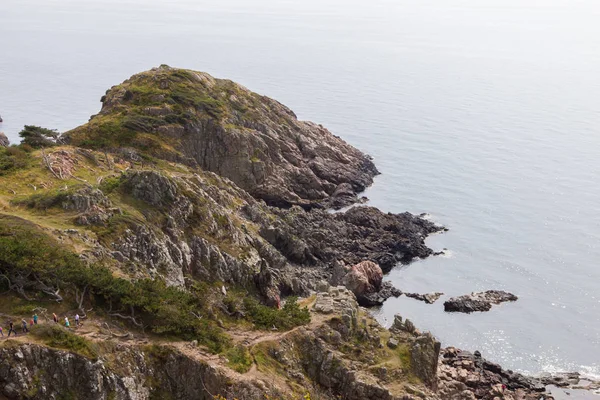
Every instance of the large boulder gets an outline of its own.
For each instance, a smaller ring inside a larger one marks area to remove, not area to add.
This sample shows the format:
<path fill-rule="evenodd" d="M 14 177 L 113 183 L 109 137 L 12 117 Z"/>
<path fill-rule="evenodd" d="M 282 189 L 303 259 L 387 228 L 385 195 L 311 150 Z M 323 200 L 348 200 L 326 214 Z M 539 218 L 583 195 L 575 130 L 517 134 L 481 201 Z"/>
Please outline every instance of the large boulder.
<path fill-rule="evenodd" d="M 0 147 L 7 147 L 11 144 L 10 143 L 6 135 L 2 132 L 0 132 Z"/>
<path fill-rule="evenodd" d="M 381 287 L 383 278 L 383 273 L 379 265 L 371 261 L 363 261 L 353 266 L 343 279 L 344 285 L 358 297 L 379 291 Z"/>
<path fill-rule="evenodd" d="M 461 312 L 465 313 L 489 311 L 493 305 L 499 304 L 503 302 L 515 301 L 519 298 L 515 295 L 504 291 L 494 290 L 490 290 L 483 292 L 476 292 L 466 295 L 451 298 L 444 303 L 444 308 L 446 312 Z"/>

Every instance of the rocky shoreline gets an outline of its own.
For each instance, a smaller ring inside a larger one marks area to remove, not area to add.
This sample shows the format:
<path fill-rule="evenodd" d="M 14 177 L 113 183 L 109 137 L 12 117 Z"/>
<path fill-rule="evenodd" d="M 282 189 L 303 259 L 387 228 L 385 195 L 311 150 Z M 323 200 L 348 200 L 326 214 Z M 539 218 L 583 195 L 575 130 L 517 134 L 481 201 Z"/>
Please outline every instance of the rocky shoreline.
<path fill-rule="evenodd" d="M 477 354 L 442 346 L 431 334 L 422 334 L 411 321 L 396 317 L 393 326 L 387 331 L 363 307 L 381 305 L 390 297 L 406 296 L 433 305 L 444 293 L 419 294 L 401 291 L 382 278 L 397 265 L 437 254 L 424 243 L 428 235 L 448 230 L 411 213 L 391 214 L 360 203 L 359 195 L 379 172 L 370 158 L 319 125 L 298 120 L 290 108 L 227 80 L 217 79 L 204 73 L 162 66 L 134 76 L 108 90 L 102 98 L 102 109 L 89 122 L 64 134 L 61 140 L 40 151 L 15 149 L 5 156 L 12 163 L 14 153 L 27 160 L 0 174 L 3 210 L 0 225 L 29 227 L 37 236 L 48 235 L 88 265 L 102 264 L 130 281 L 150 280 L 181 291 L 212 290 L 206 315 L 190 314 L 217 329 L 226 329 L 222 317 L 228 319 L 236 343 L 254 354 L 251 363 L 265 375 L 232 374 L 227 360 L 205 354 L 190 342 L 182 346 L 196 356 L 119 343 L 116 349 L 128 357 L 123 360 L 111 360 L 111 348 L 95 360 L 43 346 L 16 344 L 0 348 L 5 369 L 0 368 L 0 392 L 11 398 L 26 397 L 33 385 L 38 389 L 29 398 L 55 398 L 59 387 L 73 387 L 74 393 L 104 400 L 115 393 L 118 399 L 148 399 L 164 387 L 178 398 L 212 399 L 215 392 L 260 399 L 266 390 L 313 388 L 323 399 L 374 400 L 552 399 L 544 393 L 544 385 L 574 383 L 575 374 L 537 379 L 506 371 Z M 313 318 L 310 325 L 275 333 L 243 333 L 236 324 L 244 321 L 243 300 L 226 297 L 230 288 L 280 310 L 289 296 L 299 296 L 309 303 Z M 513 294 L 493 291 L 447 300 L 446 311 L 486 311 L 499 302 L 517 300 Z M 59 294 L 39 279 L 27 281 L 27 275 L 15 271 L 6 277 L 21 295 L 43 286 L 45 294 Z M 56 366 L 55 358 L 60 356 L 71 373 L 82 370 L 94 384 L 82 383 Z M 37 225 L 48 209 L 64 229 Z M 87 289 L 71 285 L 81 309 Z M 128 315 L 113 313 L 111 301 L 109 312 L 138 325 L 132 305 Z M 263 378 L 271 374 L 284 379 L 270 385 Z M 40 373 L 40 367 L 60 371 L 51 377 Z M 211 384 L 190 384 L 196 374 Z M 109 337 L 99 329 L 95 338 L 100 342 Z M 28 176 L 42 176 L 39 182 L 24 182 Z M 328 210 L 355 206 L 334 214 Z M 0 135 L 0 147 L 9 143 Z"/>

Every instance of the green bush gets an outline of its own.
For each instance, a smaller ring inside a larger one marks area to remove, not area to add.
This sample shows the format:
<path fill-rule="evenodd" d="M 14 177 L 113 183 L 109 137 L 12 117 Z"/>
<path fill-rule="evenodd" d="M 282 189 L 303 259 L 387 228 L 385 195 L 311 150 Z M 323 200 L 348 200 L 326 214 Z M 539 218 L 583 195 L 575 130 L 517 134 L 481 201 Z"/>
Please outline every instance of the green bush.
<path fill-rule="evenodd" d="M 73 188 L 67 191 L 52 190 L 41 193 L 37 193 L 27 197 L 15 200 L 11 203 L 18 205 L 25 206 L 32 209 L 41 210 L 45 211 L 51 208 L 60 207 L 63 202 L 67 200 L 68 196 L 74 193 L 75 189 Z"/>
<path fill-rule="evenodd" d="M 253 298 L 247 297 L 244 301 L 244 305 L 250 319 L 258 329 L 270 329 L 274 327 L 278 329 L 288 330 L 298 326 L 308 324 L 311 319 L 309 310 L 305 308 L 301 308 L 297 302 L 297 298 L 293 297 L 289 297 L 282 309 L 278 309 L 272 308 L 261 304 Z"/>
<path fill-rule="evenodd" d="M 14 307 L 10 310 L 11 314 L 19 315 L 20 316 L 25 315 L 29 316 L 34 314 L 34 310 L 39 306 L 35 304 L 24 304 L 26 305 L 22 305 Z"/>
<path fill-rule="evenodd" d="M 26 168 L 30 163 L 32 159 L 29 153 L 25 151 L 22 147 L 25 146 L 12 146 L 4 148 L 0 146 L 0 176 L 4 175 L 8 173 L 19 169 Z"/>
<path fill-rule="evenodd" d="M 229 367 L 236 371 L 240 373 L 244 373 L 250 370 L 253 363 L 252 356 L 247 348 L 241 345 L 236 346 L 231 348 L 225 352 L 225 355 L 228 360 Z"/>
<path fill-rule="evenodd" d="M 72 293 L 85 287 L 100 306 L 112 305 L 112 311 L 125 316 L 134 316 L 137 322 L 157 333 L 176 336 L 189 340 L 197 340 L 215 352 L 220 352 L 229 345 L 229 337 L 207 315 L 205 297 L 209 294 L 204 286 L 194 286 L 185 291 L 169 286 L 161 279 L 144 279 L 133 282 L 122 278 L 115 277 L 108 268 L 99 265 L 87 267 L 77 255 L 69 251 L 52 238 L 46 235 L 33 224 L 18 218 L 0 214 L 0 273 L 6 278 L 0 278 L 0 287 L 7 288 L 7 281 L 19 285 L 22 291 L 32 293 L 38 296 L 47 296 L 46 292 L 39 291 L 41 284 L 54 289 L 60 288 L 62 293 Z"/>
<path fill-rule="evenodd" d="M 104 178 L 99 186 L 99 189 L 106 195 L 113 193 L 113 192 L 119 188 L 122 182 L 120 176 L 110 176 Z"/>
<path fill-rule="evenodd" d="M 150 116 L 140 115 L 127 115 L 123 120 L 122 125 L 124 128 L 129 129 L 134 131 L 153 132 L 156 127 L 166 124 L 162 119 Z"/>

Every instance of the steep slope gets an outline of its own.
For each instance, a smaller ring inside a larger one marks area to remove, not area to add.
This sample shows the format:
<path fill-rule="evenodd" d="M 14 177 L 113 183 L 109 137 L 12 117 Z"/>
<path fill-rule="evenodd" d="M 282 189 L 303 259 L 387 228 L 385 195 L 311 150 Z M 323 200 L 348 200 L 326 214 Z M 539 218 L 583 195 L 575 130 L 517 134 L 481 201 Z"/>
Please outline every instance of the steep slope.
<path fill-rule="evenodd" d="M 322 205 L 341 207 L 356 200 L 356 195 L 372 183 L 372 177 L 378 173 L 370 158 L 317 124 L 299 121 L 291 110 L 274 100 L 257 94 L 229 80 L 216 79 L 205 73 L 162 66 L 133 76 L 121 84 L 110 89 L 102 99 L 102 110 L 86 124 L 67 133 L 66 137 L 74 145 L 97 148 L 131 147 L 151 156 L 198 166 L 228 178 L 255 197 L 265 200 L 268 204 L 284 207 L 299 205 L 306 208 Z"/>
<path fill-rule="evenodd" d="M 172 391 L 175 398 L 210 398 L 203 384 L 255 398 L 261 397 L 260 382 L 248 385 L 230 370 L 215 353 L 256 367 L 282 364 L 293 369 L 278 377 L 295 394 L 304 393 L 309 384 L 326 399 L 342 394 L 356 400 L 372 389 L 394 400 L 405 394 L 404 386 L 389 389 L 371 372 L 355 375 L 353 360 L 370 369 L 377 360 L 354 360 L 348 346 L 361 353 L 365 348 L 393 361 L 397 378 L 409 379 L 409 370 L 397 367 L 399 355 L 381 347 L 387 337 L 359 333 L 356 297 L 342 288 L 332 289 L 330 300 L 344 292 L 336 301 L 353 307 L 318 307 L 328 318 L 309 312 L 291 296 L 309 297 L 341 283 L 352 265 L 364 260 L 377 261 L 386 272 L 398 263 L 433 254 L 424 242 L 427 235 L 443 229 L 411 213 L 386 214 L 374 208 L 362 206 L 334 214 L 321 207 L 346 205 L 356 201 L 356 194 L 370 184 L 376 171 L 369 158 L 320 127 L 298 121 L 289 109 L 229 81 L 217 80 L 205 74 L 163 67 L 136 76 L 106 92 L 102 111 L 87 124 L 68 132 L 58 144 L 46 139 L 36 149 L 28 144 L 0 148 L 0 313 L 8 319 L 29 318 L 34 311 L 72 317 L 77 313 L 97 322 L 104 329 L 126 331 L 123 338 L 140 337 L 146 342 L 185 341 L 204 352 L 200 363 L 175 354 L 170 365 L 152 364 L 146 348 L 130 348 L 128 360 L 105 367 L 93 356 L 91 360 L 50 350 L 43 346 L 72 350 L 73 344 L 87 346 L 61 329 L 51 332 L 50 339 L 29 347 L 3 341 L 0 393 L 11 398 L 47 398 L 67 386 L 79 395 L 92 391 L 99 398 L 154 398 L 161 390 Z M 249 361 L 239 336 L 275 331 L 288 360 L 276 359 L 278 355 L 255 353 Z M 45 376 L 37 363 L 53 368 L 55 357 L 64 358 L 69 374 Z M 186 386 L 188 369 L 211 378 L 209 382 Z M 315 367 L 305 355 L 295 353 L 295 346 L 303 347 L 320 361 Z M 72 377 L 80 370 L 98 386 Z M 128 371 L 139 372 L 135 382 L 128 380 Z M 336 369 L 335 383 L 326 375 L 331 368 Z M 368 346 L 356 343 L 360 338 L 370 340 Z M 217 363 L 225 373 L 212 373 Z M 183 373 L 174 377 L 170 367 Z M 344 340 L 328 343 L 340 335 Z M 102 355 L 110 358 L 111 349 Z"/>

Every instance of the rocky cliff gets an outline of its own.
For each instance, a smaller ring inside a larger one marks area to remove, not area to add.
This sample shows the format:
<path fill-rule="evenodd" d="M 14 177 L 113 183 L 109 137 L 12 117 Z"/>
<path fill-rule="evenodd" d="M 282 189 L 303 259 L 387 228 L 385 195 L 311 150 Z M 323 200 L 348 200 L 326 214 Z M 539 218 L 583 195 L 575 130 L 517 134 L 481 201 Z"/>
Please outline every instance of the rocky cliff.
<path fill-rule="evenodd" d="M 384 346 L 386 331 L 378 326 L 371 331 L 353 295 L 342 287 L 329 293 L 329 286 L 342 284 L 354 265 L 369 259 L 378 273 L 433 253 L 423 244 L 426 236 L 442 229 L 413 214 L 386 214 L 372 207 L 358 207 L 334 214 L 323 208 L 352 205 L 377 172 L 370 158 L 318 125 L 300 121 L 284 105 L 232 83 L 197 72 L 163 66 L 137 75 L 106 92 L 100 114 L 61 137 L 35 137 L 50 131 L 34 127 L 28 143 L 0 149 L 0 314 L 17 321 L 33 310 L 72 318 L 78 312 L 97 328 L 93 330 L 51 331 L 48 338 L 38 333 L 1 343 L 0 393 L 9 398 L 60 398 L 137 399 L 156 398 L 199 399 L 219 394 L 229 398 L 262 398 L 263 393 L 303 395 L 309 390 L 326 398 L 342 395 L 355 400 L 379 394 L 392 400 L 409 394 L 404 387 L 385 388 L 394 379 L 414 379 L 414 386 L 428 391 L 408 365 L 409 347 L 401 355 Z M 315 290 L 331 300 L 331 307 L 308 313 Z M 389 375 L 369 369 L 383 359 L 391 363 Z M 364 352 L 364 339 L 377 358 L 354 357 L 351 351 Z M 165 351 L 166 338 L 177 341 L 181 346 Z M 368 287 L 371 295 L 384 286 L 379 282 Z M 304 296 L 303 307 L 287 296 Z M 274 364 L 283 367 L 284 373 L 270 369 Z M 81 346 L 96 350 L 81 353 Z M 271 376 L 278 382 L 265 385 Z"/>
<path fill-rule="evenodd" d="M 17 322 L 38 312 L 44 321 L 27 335 L 0 341 L 0 398 L 19 399 L 264 399 L 306 398 L 361 400 L 460 399 L 495 398 L 498 384 L 509 383 L 508 397 L 521 390 L 533 400 L 540 388 L 523 377 L 504 372 L 478 358 L 469 364 L 462 355 L 447 357 L 438 369 L 439 341 L 398 317 L 390 331 L 381 327 L 360 304 L 373 306 L 400 292 L 382 279 L 396 264 L 433 255 L 425 243 L 426 236 L 444 229 L 412 213 L 386 214 L 373 207 L 359 206 L 335 214 L 327 210 L 353 204 L 377 172 L 370 158 L 315 123 L 302 122 L 285 106 L 233 83 L 202 73 L 163 66 L 134 76 L 106 92 L 101 111 L 88 122 L 57 139 L 52 131 L 30 126 L 29 143 L 0 148 L 0 317 Z M 80 314 L 85 324 L 68 330 L 49 322 L 53 312 L 62 320 Z M 472 383 L 474 374 L 483 377 L 478 385 Z"/>
<path fill-rule="evenodd" d="M 135 75 L 121 84 L 110 89 L 102 99 L 102 110 L 86 124 L 66 134 L 73 145 L 97 148 L 132 147 L 152 156 L 199 167 L 230 179 L 238 186 L 271 205 L 282 207 L 297 205 L 308 208 L 322 205 L 340 207 L 353 202 L 357 194 L 371 184 L 373 176 L 378 173 L 370 158 L 332 134 L 322 126 L 308 122 L 299 121 L 291 110 L 275 100 L 257 94 L 229 80 L 217 79 L 204 73 L 161 66 L 152 70 Z"/>

